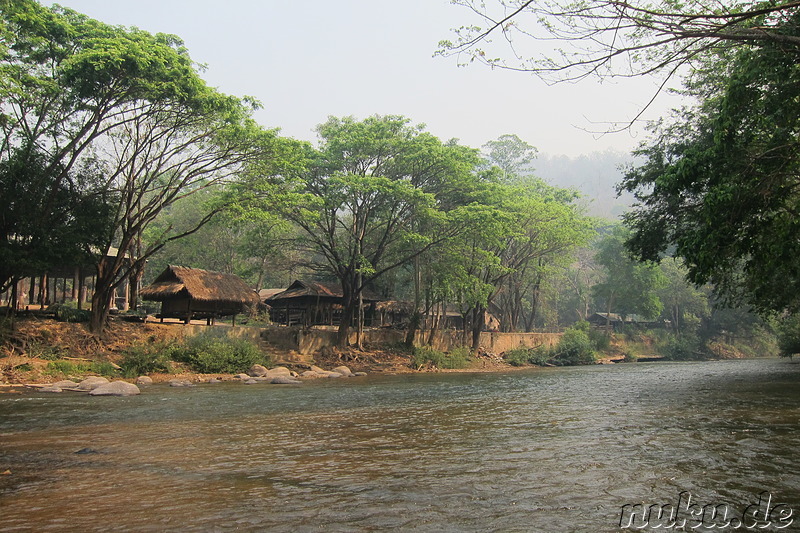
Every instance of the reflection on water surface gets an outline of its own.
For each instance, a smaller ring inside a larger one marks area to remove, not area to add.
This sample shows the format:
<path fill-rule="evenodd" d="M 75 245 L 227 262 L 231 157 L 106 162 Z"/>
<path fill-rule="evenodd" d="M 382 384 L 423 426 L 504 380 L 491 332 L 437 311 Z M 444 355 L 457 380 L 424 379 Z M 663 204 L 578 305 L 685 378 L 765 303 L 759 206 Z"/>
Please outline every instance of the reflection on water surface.
<path fill-rule="evenodd" d="M 101 398 L 67 394 L 0 397 L 0 471 L 11 469 L 12 475 L 0 476 L 0 531 L 53 530 L 113 531 L 376 531 L 391 528 L 413 531 L 617 531 L 622 504 L 675 502 L 680 491 L 689 491 L 701 502 L 728 502 L 739 509 L 765 490 L 800 513 L 800 436 L 800 365 L 775 359 L 702 363 L 656 363 L 540 370 L 499 374 L 432 374 L 372 377 L 309 383 L 296 387 L 219 384 L 186 389 L 153 386 L 134 398 Z"/>

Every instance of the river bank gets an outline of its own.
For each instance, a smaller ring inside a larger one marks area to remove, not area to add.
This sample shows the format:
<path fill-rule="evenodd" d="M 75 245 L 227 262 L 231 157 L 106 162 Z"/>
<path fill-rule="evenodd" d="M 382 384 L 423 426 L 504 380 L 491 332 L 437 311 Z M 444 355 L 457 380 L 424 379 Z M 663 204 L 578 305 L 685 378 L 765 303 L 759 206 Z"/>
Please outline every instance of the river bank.
<path fill-rule="evenodd" d="M 95 375 L 118 379 L 124 378 L 120 367 L 127 352 L 184 342 L 189 337 L 209 333 L 212 329 L 204 326 L 169 323 L 127 321 L 118 316 L 111 321 L 103 340 L 91 334 L 85 324 L 63 322 L 35 316 L 16 319 L 12 325 L 7 319 L 0 330 L 0 393 L 26 383 L 43 384 Z M 397 374 L 425 372 L 505 372 L 518 369 L 513 360 L 504 358 L 506 350 L 524 347 L 523 342 L 553 346 L 561 334 L 517 334 L 487 333 L 478 356 L 466 357 L 459 369 L 445 369 L 446 365 L 431 363 L 419 364 L 409 350 L 396 339 L 402 339 L 402 332 L 374 331 L 371 338 L 382 342 L 367 342 L 362 350 L 351 348 L 340 350 L 319 342 L 332 334 L 332 330 L 302 330 L 286 328 L 250 326 L 246 327 L 214 326 L 215 333 L 231 338 L 240 338 L 255 344 L 272 366 L 285 366 L 298 375 L 315 365 L 328 370 L 345 364 L 354 372 Z M 636 360 L 649 361 L 660 359 L 654 339 L 644 334 L 635 337 L 611 336 L 601 351 L 596 352 L 596 363 L 607 364 Z M 169 361 L 169 373 L 153 369 L 145 371 L 155 382 L 167 382 L 175 379 L 198 383 L 214 380 L 233 381 L 235 373 L 202 373 L 184 363 Z M 720 348 L 714 351 L 716 358 L 724 359 L 741 357 L 737 352 Z M 127 379 L 132 382 L 137 377 L 127 372 Z"/>
<path fill-rule="evenodd" d="M 123 378 L 119 373 L 121 360 L 126 352 L 136 347 L 177 342 L 186 332 L 181 324 L 143 323 L 113 319 L 104 338 L 100 339 L 90 333 L 85 324 L 60 322 L 48 318 L 27 317 L 15 320 L 12 328 L 5 328 L 0 339 L 0 393 L 17 390 L 24 384 L 44 384 L 91 375 L 104 375 L 133 382 L 136 377 Z M 351 348 L 340 350 L 325 347 L 308 356 L 272 343 L 266 346 L 260 347 L 274 365 L 284 366 L 298 374 L 310 369 L 313 364 L 328 370 L 345 364 L 354 372 L 395 374 L 425 371 L 446 372 L 466 371 L 473 372 L 491 372 L 515 369 L 494 353 L 483 353 L 471 360 L 467 368 L 452 370 L 433 368 L 411 368 L 411 353 L 398 345 L 391 346 L 366 344 L 364 351 Z M 155 384 L 178 380 L 199 383 L 215 380 L 236 381 L 234 373 L 197 373 L 181 363 L 171 362 L 172 372 L 147 372 Z"/>

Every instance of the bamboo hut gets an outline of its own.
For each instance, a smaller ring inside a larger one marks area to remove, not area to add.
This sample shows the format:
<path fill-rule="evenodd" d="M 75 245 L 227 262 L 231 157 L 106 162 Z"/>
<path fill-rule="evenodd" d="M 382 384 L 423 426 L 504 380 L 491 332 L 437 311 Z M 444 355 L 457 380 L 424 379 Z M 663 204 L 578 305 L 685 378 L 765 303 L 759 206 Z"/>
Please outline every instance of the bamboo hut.
<path fill-rule="evenodd" d="M 159 318 L 178 318 L 187 323 L 192 319 L 206 319 L 208 324 L 212 324 L 217 317 L 232 316 L 235 324 L 235 314 L 244 313 L 259 304 L 258 295 L 240 278 L 234 275 L 187 267 L 170 265 L 156 279 L 152 284 L 141 291 L 141 297 L 146 300 L 163 302 Z"/>

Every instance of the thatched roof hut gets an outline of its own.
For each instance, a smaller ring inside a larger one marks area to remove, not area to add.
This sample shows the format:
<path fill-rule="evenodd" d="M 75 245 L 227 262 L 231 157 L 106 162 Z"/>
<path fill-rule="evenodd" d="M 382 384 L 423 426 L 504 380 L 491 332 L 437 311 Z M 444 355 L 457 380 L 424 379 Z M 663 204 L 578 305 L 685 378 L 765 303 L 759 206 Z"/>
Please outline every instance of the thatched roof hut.
<path fill-rule="evenodd" d="M 187 322 L 193 318 L 205 318 L 211 320 L 218 317 L 234 315 L 245 312 L 259 303 L 258 295 L 240 278 L 234 275 L 187 267 L 170 265 L 160 274 L 152 284 L 141 291 L 141 297 L 146 300 L 163 302 L 160 318 L 181 318 Z"/>

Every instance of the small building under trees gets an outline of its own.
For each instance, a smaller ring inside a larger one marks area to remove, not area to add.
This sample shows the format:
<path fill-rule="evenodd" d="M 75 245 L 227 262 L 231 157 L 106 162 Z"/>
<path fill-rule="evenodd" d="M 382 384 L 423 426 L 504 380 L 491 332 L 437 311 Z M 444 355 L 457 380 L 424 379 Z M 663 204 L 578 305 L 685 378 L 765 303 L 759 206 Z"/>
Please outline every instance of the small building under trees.
<path fill-rule="evenodd" d="M 266 298 L 264 303 L 270 307 L 270 319 L 276 324 L 309 326 L 314 325 L 339 325 L 344 305 L 342 288 L 337 284 L 296 280 L 285 290 Z M 364 294 L 363 298 L 364 306 L 364 325 L 368 326 L 372 325 L 375 314 L 375 305 L 378 299 L 372 296 Z"/>
<path fill-rule="evenodd" d="M 210 325 L 217 317 L 234 316 L 238 314 L 247 313 L 259 304 L 258 294 L 240 278 L 234 275 L 187 267 L 170 265 L 156 279 L 152 284 L 141 291 L 141 299 L 162 302 L 162 308 L 158 318 L 179 318 L 187 323 L 192 319 L 206 319 Z"/>

